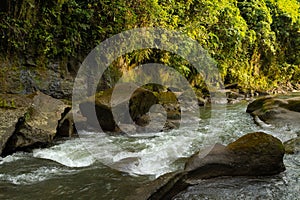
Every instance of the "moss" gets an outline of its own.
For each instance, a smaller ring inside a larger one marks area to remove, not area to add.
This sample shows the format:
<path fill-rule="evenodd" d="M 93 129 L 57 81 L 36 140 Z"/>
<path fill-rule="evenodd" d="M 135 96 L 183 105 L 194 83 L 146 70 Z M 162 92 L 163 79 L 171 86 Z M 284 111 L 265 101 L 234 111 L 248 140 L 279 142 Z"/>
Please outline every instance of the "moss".
<path fill-rule="evenodd" d="M 243 136 L 234 142 L 229 144 L 226 148 L 230 150 L 239 153 L 248 152 L 266 154 L 274 153 L 274 151 L 279 152 L 283 154 L 285 150 L 283 145 L 281 141 L 271 135 L 261 132 L 253 132 L 255 133 L 250 133 Z"/>
<path fill-rule="evenodd" d="M 25 122 L 26 120 L 27 122 L 30 118 L 30 115 L 27 111 L 24 115 Z"/>
<path fill-rule="evenodd" d="M 16 105 L 14 99 L 12 99 L 11 102 L 11 106 L 12 108 L 16 108 Z"/>
<path fill-rule="evenodd" d="M 171 92 L 159 92 L 161 93 L 156 93 L 157 99 L 158 97 L 159 102 L 164 103 L 178 103 L 177 98 L 175 94 Z"/>
<path fill-rule="evenodd" d="M 25 121 L 29 121 L 31 118 L 34 112 L 34 109 L 31 107 L 29 107 L 27 111 L 24 115 L 24 117 Z"/>
<path fill-rule="evenodd" d="M 0 108 L 9 109 L 16 109 L 16 106 L 15 101 L 16 100 L 12 99 L 9 101 L 5 99 L 0 99 Z"/>

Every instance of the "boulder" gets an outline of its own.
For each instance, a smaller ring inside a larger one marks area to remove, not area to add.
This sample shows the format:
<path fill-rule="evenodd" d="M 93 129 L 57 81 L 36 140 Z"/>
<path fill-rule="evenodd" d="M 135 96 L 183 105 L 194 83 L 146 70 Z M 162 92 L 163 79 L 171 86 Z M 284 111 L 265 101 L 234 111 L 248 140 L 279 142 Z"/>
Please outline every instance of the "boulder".
<path fill-rule="evenodd" d="M 300 136 L 296 137 L 298 138 L 294 138 L 289 140 L 285 142 L 284 143 L 285 149 L 285 153 L 288 154 L 294 154 L 300 152 Z"/>
<path fill-rule="evenodd" d="M 130 123 L 129 118 L 130 116 L 134 122 L 135 122 L 142 116 L 148 112 L 152 105 L 157 104 L 158 100 L 156 96 L 150 91 L 142 88 L 137 88 L 129 98 L 126 97 L 132 87 L 137 87 L 135 86 L 126 84 L 122 85 L 118 85 L 118 94 L 114 96 L 114 100 L 115 101 L 111 102 L 111 98 L 114 90 L 117 88 L 112 88 L 105 91 L 97 93 L 94 97 L 91 97 L 79 105 L 80 110 L 83 116 L 87 117 L 87 121 L 90 125 L 96 127 L 99 123 L 103 131 L 117 131 L 118 129 L 117 124 L 120 120 L 122 124 Z M 118 120 L 116 121 L 113 115 L 112 110 L 118 113 Z M 129 107 L 129 116 L 124 112 L 125 106 Z M 95 109 L 97 118 L 98 119 L 94 119 L 91 114 Z M 92 100 L 95 99 L 95 102 Z"/>
<path fill-rule="evenodd" d="M 233 175 L 250 175 L 254 176 L 267 175 L 272 175 L 277 174 L 285 170 L 285 167 L 283 161 L 283 157 L 285 152 L 284 147 L 281 141 L 273 136 L 262 132 L 256 132 L 254 133 L 246 134 L 234 142 L 227 145 L 226 149 L 229 153 L 234 159 L 233 165 L 236 169 Z"/>
<path fill-rule="evenodd" d="M 32 100 L 32 104 L 26 109 L 25 113 L 21 117 L 14 119 L 18 121 L 15 125 L 15 129 L 12 134 L 7 141 L 5 147 L 3 151 L 4 154 L 9 154 L 15 151 L 20 150 L 24 150 L 38 146 L 43 146 L 47 145 L 52 142 L 57 132 L 58 124 L 61 118 L 61 114 L 65 112 L 65 109 L 68 109 L 68 106 L 61 101 L 39 92 L 38 91 Z"/>
<path fill-rule="evenodd" d="M 32 102 L 32 98 L 30 96 L 26 95 L 11 95 L 7 94 L 5 95 L 1 94 L 0 99 L 2 103 L 2 105 L 0 109 L 0 155 L 2 155 L 2 153 L 6 146 L 6 144 L 9 139 L 13 134 L 15 130 L 15 128 L 19 118 L 23 117 L 26 112 L 26 111 Z"/>
<path fill-rule="evenodd" d="M 284 147 L 280 140 L 268 134 L 261 132 L 255 132 L 244 136 L 226 146 L 220 144 L 216 144 L 209 148 L 196 154 L 189 159 L 184 170 L 189 171 L 190 180 L 195 179 L 210 178 L 220 176 L 251 176 L 270 175 L 279 173 L 285 170 L 284 164 L 283 163 Z"/>
<path fill-rule="evenodd" d="M 184 170 L 162 176 L 162 177 L 152 183 L 151 187 L 147 187 L 147 189 L 138 189 L 137 193 L 139 196 L 142 190 L 146 199 L 170 199 L 189 186 L 201 183 L 201 180 L 221 176 L 260 176 L 277 174 L 285 170 L 285 167 L 283 163 L 283 157 L 285 152 L 284 147 L 281 141 L 271 135 L 262 132 L 248 133 L 234 142 L 226 146 L 220 144 L 216 144 L 208 148 L 198 152 L 189 158 L 185 166 Z M 130 199 L 135 199 L 134 196 Z"/>
<path fill-rule="evenodd" d="M 258 123 L 258 124 L 262 124 L 258 121 L 260 120 L 275 127 L 287 127 L 296 131 L 300 130 L 300 125 L 299 121 L 300 117 L 300 97 L 281 98 L 277 97 L 268 96 L 266 97 L 259 98 L 249 104 L 247 108 L 247 112 L 251 114 Z"/>

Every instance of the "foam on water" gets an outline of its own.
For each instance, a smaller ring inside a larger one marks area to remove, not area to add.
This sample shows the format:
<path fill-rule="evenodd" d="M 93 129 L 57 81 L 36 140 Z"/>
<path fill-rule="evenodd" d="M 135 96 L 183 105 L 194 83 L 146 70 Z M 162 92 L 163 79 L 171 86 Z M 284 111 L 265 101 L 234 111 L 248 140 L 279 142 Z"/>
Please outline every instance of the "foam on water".
<path fill-rule="evenodd" d="M 69 167 L 86 167 L 91 165 L 96 161 L 93 157 L 79 141 L 78 139 L 73 139 L 75 140 L 70 140 L 58 145 L 45 149 L 35 149 L 33 152 L 33 156 L 37 158 L 40 158 L 52 160 Z"/>
<path fill-rule="evenodd" d="M 0 180 L 3 181 L 10 182 L 10 183 L 18 185 L 23 184 L 32 184 L 38 182 L 43 181 L 54 176 L 63 175 L 64 175 L 67 173 L 73 172 L 74 170 L 60 168 L 54 167 L 41 167 L 33 171 L 26 173 L 14 175 L 15 174 L 1 174 L 0 172 Z"/>
<path fill-rule="evenodd" d="M 0 165 L 6 163 L 8 163 L 13 162 L 18 160 L 23 159 L 29 156 L 28 153 L 22 152 L 19 152 L 15 153 L 11 155 L 9 155 L 5 157 L 4 158 L 0 157 Z"/>
<path fill-rule="evenodd" d="M 212 132 L 197 130 L 187 127 L 177 130 L 173 130 L 169 132 L 153 133 L 138 135 L 133 137 L 124 135 L 110 136 L 106 134 L 93 132 L 83 131 L 79 132 L 80 138 L 70 140 L 47 149 L 42 149 L 34 150 L 33 157 L 48 159 L 55 161 L 69 167 L 85 167 L 93 164 L 97 160 L 106 165 L 118 170 L 126 172 L 132 175 L 149 175 L 157 177 L 163 174 L 176 170 L 179 166 L 172 165 L 177 160 L 184 157 L 188 157 L 201 148 L 218 142 L 222 142 L 217 133 L 224 133 L 223 121 L 219 120 L 213 121 L 203 121 L 204 125 Z M 214 123 L 213 127 L 210 123 Z"/>
<path fill-rule="evenodd" d="M 95 158 L 104 164 L 119 170 L 127 172 L 133 175 L 150 175 L 159 176 L 165 173 L 175 170 L 174 166 L 171 165 L 179 158 L 186 157 L 193 153 L 193 143 L 196 139 L 201 140 L 203 139 L 203 133 L 192 131 L 187 129 L 185 133 L 181 131 L 176 130 L 165 133 L 156 134 L 156 137 L 143 138 L 133 138 L 125 136 L 106 136 L 104 138 L 102 134 L 89 132 L 88 137 L 82 138 L 82 141 Z"/>

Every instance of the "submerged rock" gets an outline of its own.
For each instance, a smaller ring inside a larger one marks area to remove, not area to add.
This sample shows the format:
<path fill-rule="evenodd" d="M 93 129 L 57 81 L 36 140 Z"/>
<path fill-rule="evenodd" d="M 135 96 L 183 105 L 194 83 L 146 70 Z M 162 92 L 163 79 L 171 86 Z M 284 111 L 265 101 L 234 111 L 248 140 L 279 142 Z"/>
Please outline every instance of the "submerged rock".
<path fill-rule="evenodd" d="M 288 154 L 294 154 L 300 152 L 300 136 L 299 136 L 296 138 L 292 139 L 285 142 L 284 143 L 285 149 L 285 153 Z"/>
<path fill-rule="evenodd" d="M 226 146 L 220 144 L 216 144 L 191 156 L 186 163 L 184 170 L 166 175 L 153 182 L 146 188 L 138 189 L 136 194 L 141 195 L 141 191 L 143 191 L 145 199 L 170 199 L 177 194 L 189 186 L 201 183 L 201 180 L 221 176 L 255 176 L 272 175 L 277 174 L 285 170 L 285 167 L 283 163 L 284 147 L 281 141 L 271 135 L 261 132 L 257 132 L 253 133 L 250 133 L 242 137 Z M 130 199 L 135 199 L 134 196 Z"/>
<path fill-rule="evenodd" d="M 23 113 L 21 113 L 12 120 L 14 123 L 14 128 L 11 128 L 12 132 L 7 140 L 4 148 L 2 153 L 5 155 L 12 153 L 18 150 L 25 150 L 28 148 L 43 146 L 50 144 L 53 140 L 57 132 L 58 124 L 62 117 L 62 113 L 66 113 L 64 109 L 71 109 L 61 101 L 39 92 L 32 96 L 31 103 L 24 106 Z"/>
<path fill-rule="evenodd" d="M 283 99 L 283 98 L 268 96 L 266 97 L 259 98 L 254 101 L 247 106 L 247 112 L 251 114 L 256 120 L 260 124 L 259 120 L 276 127 L 284 127 L 295 130 L 295 131 L 300 130 L 300 125 L 299 121 L 300 117 L 300 97 L 292 97 Z"/>

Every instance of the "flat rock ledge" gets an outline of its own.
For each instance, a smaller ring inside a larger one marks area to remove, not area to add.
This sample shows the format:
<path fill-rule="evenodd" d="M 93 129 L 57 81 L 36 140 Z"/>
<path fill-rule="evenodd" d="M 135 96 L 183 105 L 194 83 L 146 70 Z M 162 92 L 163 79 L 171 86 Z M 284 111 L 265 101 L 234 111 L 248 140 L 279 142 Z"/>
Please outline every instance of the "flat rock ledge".
<path fill-rule="evenodd" d="M 262 97 L 255 100 L 249 104 L 246 111 L 252 115 L 257 123 L 261 125 L 261 121 L 265 123 L 273 126 L 277 128 L 281 128 L 286 127 L 300 133 L 300 125 L 299 121 L 300 117 L 300 96 L 294 96 L 282 98 L 273 96 L 265 96 L 267 97 Z"/>
<path fill-rule="evenodd" d="M 210 147 L 196 153 L 187 160 L 184 170 L 172 173 L 166 174 L 151 182 L 143 187 L 136 190 L 136 193 L 126 199 L 171 199 L 189 186 L 199 184 L 202 179 L 207 179 L 222 176 L 257 176 L 274 175 L 284 171 L 285 167 L 283 162 L 283 158 L 285 151 L 284 147 L 281 141 L 271 135 L 261 132 L 256 132 L 254 133 L 250 133 L 243 136 L 234 142 L 229 144 L 226 146 L 218 143 Z"/>

